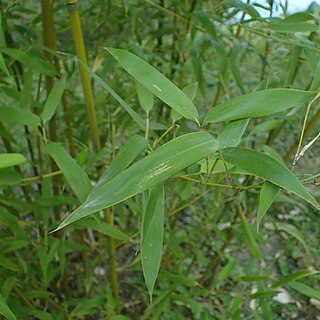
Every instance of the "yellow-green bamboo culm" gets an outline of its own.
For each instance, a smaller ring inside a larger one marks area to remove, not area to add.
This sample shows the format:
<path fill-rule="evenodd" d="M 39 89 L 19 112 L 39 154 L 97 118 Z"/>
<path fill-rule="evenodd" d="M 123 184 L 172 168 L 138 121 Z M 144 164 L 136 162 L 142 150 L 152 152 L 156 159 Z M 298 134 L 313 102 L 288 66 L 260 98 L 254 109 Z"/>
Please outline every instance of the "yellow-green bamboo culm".
<path fill-rule="evenodd" d="M 81 25 L 80 20 L 79 12 L 77 6 L 77 1 L 71 0 L 67 0 L 67 4 L 69 9 L 72 30 L 76 52 L 78 58 L 81 63 L 79 63 L 79 69 L 81 78 L 85 101 L 90 130 L 91 138 L 95 152 L 96 151 L 100 150 L 100 142 L 97 124 L 95 109 L 89 74 L 86 69 L 82 64 L 87 65 L 87 60 L 83 38 Z"/>
<path fill-rule="evenodd" d="M 95 151 L 100 151 L 100 140 L 98 130 L 94 103 L 90 79 L 89 74 L 85 67 L 87 64 L 87 60 L 84 43 L 79 13 L 76 0 L 66 0 L 69 10 L 72 29 L 77 56 L 80 62 L 79 64 L 79 68 L 83 89 L 91 135 L 91 138 Z M 107 244 L 109 256 L 109 260 L 110 278 L 114 296 L 116 300 L 116 312 L 119 312 L 120 308 L 120 300 L 116 268 L 115 247 L 114 239 L 110 237 L 107 237 Z M 109 208 L 104 211 L 106 221 L 112 225 L 113 221 Z"/>

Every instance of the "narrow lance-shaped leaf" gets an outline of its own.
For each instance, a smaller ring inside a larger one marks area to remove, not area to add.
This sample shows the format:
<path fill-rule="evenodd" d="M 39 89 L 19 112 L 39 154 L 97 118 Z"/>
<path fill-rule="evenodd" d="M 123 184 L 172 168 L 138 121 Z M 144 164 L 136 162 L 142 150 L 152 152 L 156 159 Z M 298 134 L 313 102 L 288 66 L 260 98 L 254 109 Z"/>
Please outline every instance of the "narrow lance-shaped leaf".
<path fill-rule="evenodd" d="M 95 190 L 103 184 L 104 184 L 126 169 L 134 160 L 147 146 L 147 142 L 145 138 L 141 136 L 136 135 L 130 138 L 129 138 L 127 142 L 123 145 L 117 154 L 115 158 L 111 163 L 109 167 L 105 170 L 95 186 L 94 186 L 93 190 Z"/>
<path fill-rule="evenodd" d="M 306 285 L 300 282 L 294 281 L 289 283 L 289 286 L 303 294 L 309 297 L 317 300 L 320 301 L 320 291 Z"/>
<path fill-rule="evenodd" d="M 39 126 L 40 124 L 40 117 L 26 110 L 24 110 L 20 108 L 13 107 L 1 106 L 0 109 L 0 121 L 7 124 L 20 124 L 30 126 Z"/>
<path fill-rule="evenodd" d="M 273 275 L 267 274 L 251 274 L 249 275 L 245 275 L 241 277 L 242 280 L 248 282 L 254 282 L 268 280 L 273 278 Z"/>
<path fill-rule="evenodd" d="M 284 22 L 280 23 L 275 23 L 262 26 L 264 30 L 267 29 L 278 32 L 292 33 L 299 32 L 319 32 L 320 30 L 319 25 L 311 23 L 305 22 L 296 22 L 292 23 L 288 22 Z"/>
<path fill-rule="evenodd" d="M 130 237 L 124 233 L 115 226 L 107 223 L 98 219 L 94 220 L 96 219 L 87 218 L 77 222 L 77 228 L 91 228 L 103 234 L 119 240 L 128 240 Z"/>
<path fill-rule="evenodd" d="M 312 195 L 304 187 L 293 173 L 282 163 L 270 156 L 266 154 L 253 150 L 242 148 L 226 148 L 221 151 L 223 156 L 226 161 L 254 175 L 265 179 L 295 194 L 308 202 L 318 209 L 319 209 L 319 205 Z"/>
<path fill-rule="evenodd" d="M 186 118 L 194 121 L 199 124 L 198 119 L 198 111 L 192 102 L 185 94 L 160 72 L 140 58 L 133 54 L 125 50 L 119 49 L 107 48 L 107 49 L 123 68 L 146 88 L 164 102 Z"/>
<path fill-rule="evenodd" d="M 85 172 L 60 144 L 56 143 L 50 143 L 46 145 L 46 150 L 48 153 L 54 160 L 62 172 L 71 188 L 74 192 L 79 200 L 83 202 L 86 198 L 92 187 L 89 178 Z"/>
<path fill-rule="evenodd" d="M 4 299 L 0 293 L 0 314 L 1 314 L 6 318 L 10 320 L 16 320 L 16 318 L 15 316 L 9 307 Z"/>
<path fill-rule="evenodd" d="M 143 273 L 150 297 L 151 301 L 153 290 L 160 267 L 163 243 L 164 223 L 164 188 L 163 183 L 159 183 L 159 184 L 151 188 L 149 192 L 149 196 L 145 212 L 144 213 L 142 221 L 141 234 L 141 256 Z"/>
<path fill-rule="evenodd" d="M 289 234 L 298 240 L 304 248 L 309 257 L 311 255 L 308 247 L 305 241 L 305 237 L 303 233 L 296 227 L 294 225 L 285 223 L 277 222 L 276 225 L 276 230 L 284 231 L 285 232 Z"/>
<path fill-rule="evenodd" d="M 276 288 L 288 283 L 305 277 L 314 275 L 320 272 L 317 271 L 308 269 L 304 269 L 289 275 L 271 284 L 271 288 Z"/>
<path fill-rule="evenodd" d="M 58 230 L 86 216 L 119 203 L 137 194 L 142 192 L 159 183 L 167 179 L 174 174 L 214 152 L 219 148 L 219 144 L 208 132 L 197 132 L 184 135 L 174 139 L 165 144 L 112 179 L 89 194 L 88 199 L 76 210 L 67 217 L 60 225 Z"/>
<path fill-rule="evenodd" d="M 239 96 L 233 98 L 209 110 L 205 117 L 206 122 L 218 122 L 264 116 L 277 113 L 305 102 L 314 96 L 316 92 L 290 89 L 271 89 L 267 90 L 262 90 Z"/>
<path fill-rule="evenodd" d="M 44 123 L 45 123 L 51 119 L 54 114 L 59 103 L 65 87 L 66 76 L 63 77 L 63 78 L 56 82 L 49 95 L 44 106 L 44 108 L 41 114 L 41 117 Z"/>
<path fill-rule="evenodd" d="M 136 81 L 136 89 L 139 102 L 142 108 L 147 112 L 151 111 L 153 107 L 154 101 L 153 93 L 152 93 L 141 84 L 140 82 Z"/>
<path fill-rule="evenodd" d="M 197 91 L 198 85 L 197 81 L 196 83 L 190 84 L 184 87 L 183 90 L 184 94 L 186 94 L 188 98 L 192 100 L 193 101 L 195 97 Z M 181 114 L 180 114 L 173 109 L 171 109 L 170 116 L 174 123 L 182 118 Z"/>
<path fill-rule="evenodd" d="M 262 219 L 274 201 L 279 190 L 279 186 L 267 181 L 267 182 L 264 183 L 260 192 L 257 219 L 257 230 L 259 230 L 260 222 L 261 224 Z"/>
<path fill-rule="evenodd" d="M 25 157 L 23 155 L 15 153 L 8 153 L 4 154 L 0 154 L 0 168 L 4 168 L 18 165 L 26 162 L 27 161 Z"/>
<path fill-rule="evenodd" d="M 262 254 L 256 241 L 255 237 L 254 232 L 246 218 L 242 213 L 241 215 L 241 223 L 244 233 L 245 237 L 249 247 L 249 249 L 252 254 L 255 258 L 260 259 L 262 258 Z"/>
<path fill-rule="evenodd" d="M 227 124 L 224 128 L 222 132 L 218 135 L 217 139 L 221 144 L 222 148 L 231 147 L 236 147 L 241 141 L 241 139 L 249 123 L 250 119 L 243 119 L 241 120 L 233 121 Z"/>
<path fill-rule="evenodd" d="M 131 108 L 114 90 L 104 81 L 94 72 L 86 65 L 79 61 L 80 64 L 88 71 L 92 78 L 96 80 L 96 82 L 102 86 L 107 92 L 111 94 L 114 99 L 120 104 L 136 123 L 142 130 L 145 130 L 145 122 L 142 117 Z"/>

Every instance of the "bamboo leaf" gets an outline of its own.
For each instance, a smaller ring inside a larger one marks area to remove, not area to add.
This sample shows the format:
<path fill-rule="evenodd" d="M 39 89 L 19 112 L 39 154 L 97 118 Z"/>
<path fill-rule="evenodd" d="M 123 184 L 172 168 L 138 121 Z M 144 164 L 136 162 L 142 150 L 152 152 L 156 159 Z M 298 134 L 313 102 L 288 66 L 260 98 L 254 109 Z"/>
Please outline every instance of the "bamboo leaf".
<path fill-rule="evenodd" d="M 60 144 L 56 143 L 50 143 L 46 145 L 46 150 L 56 163 L 62 172 L 71 188 L 81 202 L 85 201 L 86 198 L 92 187 L 89 179 L 86 173 L 77 163 L 66 151 Z"/>
<path fill-rule="evenodd" d="M 199 124 L 198 119 L 198 111 L 190 99 L 177 87 L 168 79 L 156 69 L 135 55 L 125 50 L 119 49 L 107 48 L 107 49 L 123 68 L 147 89 L 172 108 L 182 115 L 187 119 L 192 120 Z"/>
<path fill-rule="evenodd" d="M 243 214 L 240 215 L 241 219 L 241 225 L 244 232 L 245 237 L 249 247 L 250 251 L 255 258 L 260 259 L 262 258 L 262 254 L 256 241 L 254 231 L 249 223 Z"/>
<path fill-rule="evenodd" d="M 318 271 L 307 269 L 303 270 L 301 270 L 297 272 L 287 276 L 271 284 L 271 288 L 276 288 L 293 281 L 309 276 L 311 276 L 318 273 Z"/>
<path fill-rule="evenodd" d="M 263 30 L 269 29 L 270 30 L 278 32 L 290 33 L 301 32 L 320 32 L 319 25 L 311 23 L 305 22 L 282 22 L 280 23 L 274 23 L 266 25 L 263 26 Z"/>
<path fill-rule="evenodd" d="M 56 71 L 53 65 L 42 59 L 35 56 L 32 56 L 27 53 L 23 52 L 21 49 L 11 48 L 2 48 L 1 51 L 15 60 L 19 61 L 22 64 L 33 69 L 34 70 L 47 75 L 53 77 L 56 75 Z"/>
<path fill-rule="evenodd" d="M 241 277 L 242 280 L 248 282 L 253 282 L 269 280 L 273 278 L 273 275 L 265 274 L 258 274 L 254 275 L 245 275 Z"/>
<path fill-rule="evenodd" d="M 102 88 L 103 88 L 110 94 L 111 94 L 114 99 L 120 104 L 136 123 L 142 130 L 145 130 L 145 122 L 142 117 L 131 108 L 114 90 L 94 72 L 84 64 L 80 61 L 78 62 L 88 71 L 92 78 L 96 80 L 96 82 L 100 84 Z"/>
<path fill-rule="evenodd" d="M 235 97 L 209 110 L 205 117 L 206 122 L 218 122 L 264 116 L 277 113 L 305 102 L 314 96 L 316 92 L 290 89 L 270 89 L 268 90 L 262 90 Z"/>
<path fill-rule="evenodd" d="M 289 283 L 289 286 L 298 291 L 304 295 L 309 296 L 307 297 L 313 298 L 320 301 L 320 291 L 318 290 L 313 289 L 313 288 L 306 285 L 302 283 L 295 281 Z"/>
<path fill-rule="evenodd" d="M 6 318 L 10 320 L 16 320 L 16 318 L 15 316 L 9 307 L 4 299 L 0 293 L 0 314 L 2 314 Z"/>
<path fill-rule="evenodd" d="M 259 229 L 260 224 L 262 220 L 262 219 L 274 201 L 279 190 L 279 186 L 267 181 L 263 184 L 261 191 L 260 190 L 259 202 L 257 218 L 257 232 Z"/>
<path fill-rule="evenodd" d="M 259 18 L 260 16 L 258 12 L 254 7 L 247 3 L 245 3 L 239 0 L 224 0 L 224 3 L 228 5 L 228 6 L 232 6 L 241 10 L 246 13 L 247 13 L 253 18 Z"/>
<path fill-rule="evenodd" d="M 223 156 L 226 161 L 254 175 L 265 179 L 295 194 L 308 202 L 318 209 L 319 209 L 319 205 L 312 195 L 310 194 L 291 171 L 282 163 L 270 156 L 260 152 L 248 149 L 240 148 L 226 148 L 221 151 Z"/>
<path fill-rule="evenodd" d="M 136 81 L 136 88 L 138 99 L 140 104 L 143 109 L 144 110 L 148 112 L 152 110 L 154 102 L 154 97 L 152 93 L 141 84 L 139 83 L 141 82 Z"/>
<path fill-rule="evenodd" d="M 218 41 L 218 38 L 215 26 L 208 16 L 205 12 L 201 10 L 198 10 L 194 12 L 196 17 L 202 25 L 208 32 L 215 41 Z"/>
<path fill-rule="evenodd" d="M 153 290 L 160 267 L 163 242 L 164 224 L 164 187 L 162 182 L 161 184 L 156 185 L 149 190 L 149 197 L 147 203 L 146 209 L 143 216 L 141 231 L 141 258 L 144 277 L 148 290 L 151 301 Z"/>
<path fill-rule="evenodd" d="M 232 271 L 236 264 L 236 260 L 232 258 L 228 262 L 221 270 L 218 274 L 217 276 L 217 280 L 222 282 L 223 281 L 227 278 Z"/>
<path fill-rule="evenodd" d="M 95 186 L 94 186 L 93 190 L 95 190 L 105 183 L 109 181 L 128 167 L 134 160 L 147 146 L 147 142 L 144 137 L 136 135 L 130 138 L 129 138 L 127 142 L 123 145 L 117 154 L 115 158 L 111 163 L 109 167 L 105 170 Z"/>
<path fill-rule="evenodd" d="M 190 84 L 184 87 L 183 90 L 184 94 L 186 94 L 186 95 L 190 100 L 194 100 L 197 91 L 198 85 L 197 81 L 196 83 Z M 181 114 L 177 112 L 173 109 L 171 109 L 170 116 L 174 123 L 182 118 Z"/>
<path fill-rule="evenodd" d="M 276 225 L 277 230 L 280 230 L 285 232 L 289 234 L 298 240 L 304 248 L 307 254 L 310 256 L 310 252 L 308 247 L 304 239 L 305 239 L 305 237 L 301 231 L 293 225 L 285 223 L 277 222 Z"/>
<path fill-rule="evenodd" d="M 283 121 L 278 119 L 274 119 L 272 120 L 268 120 L 263 122 L 256 126 L 252 129 L 252 133 L 259 133 L 265 131 L 269 131 L 278 127 L 283 123 Z"/>
<path fill-rule="evenodd" d="M 12 123 L 25 125 L 30 126 L 39 126 L 40 124 L 40 118 L 36 115 L 26 110 L 14 107 L 1 106 L 0 109 L 0 121 L 4 123 L 10 124 Z"/>
<path fill-rule="evenodd" d="M 130 237 L 116 227 L 115 226 L 102 221 L 91 219 L 85 219 L 81 221 L 79 221 L 79 227 L 87 228 L 91 228 L 103 234 L 119 240 L 128 240 L 129 238 Z"/>
<path fill-rule="evenodd" d="M 60 225 L 57 230 L 62 228 L 82 218 L 100 210 L 110 207 L 146 190 L 155 185 L 167 179 L 174 174 L 214 152 L 219 148 L 219 144 L 208 132 L 197 132 L 181 136 L 172 140 L 160 147 L 151 154 L 145 157 L 118 175 L 89 194 L 88 199 L 76 210 L 67 217 Z"/>
<path fill-rule="evenodd" d="M 242 78 L 242 75 L 239 68 L 239 64 L 237 61 L 238 55 L 239 55 L 241 51 L 241 47 L 238 45 L 234 45 L 231 52 L 230 61 L 230 69 L 239 88 L 242 94 L 246 93 L 245 92 L 244 85 Z"/>
<path fill-rule="evenodd" d="M 249 123 L 250 119 L 243 119 L 241 120 L 233 121 L 227 124 L 224 128 L 222 132 L 218 135 L 217 139 L 221 144 L 222 148 L 231 147 L 236 147 L 241 141 L 241 139 Z"/>
<path fill-rule="evenodd" d="M 278 294 L 280 292 L 276 290 L 270 290 L 262 291 L 264 290 L 260 290 L 250 295 L 250 299 L 267 298 L 271 297 Z"/>
<path fill-rule="evenodd" d="M 15 166 L 26 162 L 27 160 L 23 155 L 15 153 L 8 153 L 4 154 L 0 154 L 0 169 L 3 168 L 5 168 Z"/>
<path fill-rule="evenodd" d="M 41 114 L 41 117 L 44 123 L 45 123 L 51 119 L 54 114 L 59 103 L 65 87 L 66 77 L 66 76 L 56 82 L 49 95 L 44 106 L 44 108 Z"/>

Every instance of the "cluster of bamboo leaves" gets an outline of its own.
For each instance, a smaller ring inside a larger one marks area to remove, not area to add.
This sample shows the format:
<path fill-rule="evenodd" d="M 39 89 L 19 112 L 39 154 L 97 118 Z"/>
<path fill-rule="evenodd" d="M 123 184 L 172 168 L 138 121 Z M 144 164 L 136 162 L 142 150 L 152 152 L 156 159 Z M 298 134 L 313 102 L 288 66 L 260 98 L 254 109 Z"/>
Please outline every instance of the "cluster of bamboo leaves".
<path fill-rule="evenodd" d="M 36 3 L 29 8 L 13 3 L 4 7 L 0 23 L 0 67 L 1 73 L 0 104 L 0 243 L 2 250 L 0 254 L 0 314 L 9 319 L 76 319 L 234 319 L 258 317 L 270 319 L 284 311 L 272 300 L 284 287 L 302 295 L 309 303 L 320 300 L 319 286 L 313 285 L 319 280 L 314 247 L 308 244 L 303 233 L 308 231 L 292 223 L 284 223 L 266 212 L 280 206 L 288 210 L 298 208 L 311 221 L 319 216 L 318 168 L 307 166 L 306 157 L 318 164 L 316 125 L 320 117 L 319 105 L 320 65 L 319 6 L 313 4 L 306 12 L 288 14 L 285 7 L 271 0 L 267 7 L 242 1 L 117 1 L 57 4 L 50 0 L 42 0 L 41 9 Z M 279 264 L 280 272 L 273 264 L 277 249 L 269 251 L 268 242 L 274 235 L 287 235 L 300 246 L 296 266 Z M 274 18 L 276 9 L 282 13 L 280 17 Z"/>

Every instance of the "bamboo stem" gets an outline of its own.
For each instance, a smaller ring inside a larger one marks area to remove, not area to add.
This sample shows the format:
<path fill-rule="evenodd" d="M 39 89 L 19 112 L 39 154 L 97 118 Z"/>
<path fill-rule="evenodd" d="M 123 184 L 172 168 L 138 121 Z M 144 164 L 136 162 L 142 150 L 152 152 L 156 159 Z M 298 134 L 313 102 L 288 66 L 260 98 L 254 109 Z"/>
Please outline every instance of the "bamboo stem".
<path fill-rule="evenodd" d="M 89 74 L 88 73 L 84 65 L 87 65 L 87 60 L 84 43 L 81 25 L 79 13 L 77 6 L 77 0 L 67 0 L 67 4 L 69 9 L 71 23 L 74 41 L 77 56 L 80 62 L 78 65 L 80 73 L 86 106 L 91 138 L 95 152 L 96 151 L 100 150 L 100 142 L 98 130 L 94 103 Z"/>
<path fill-rule="evenodd" d="M 52 15 L 53 8 L 53 4 L 52 0 L 42 0 L 41 3 L 42 14 L 43 40 L 44 46 L 48 48 L 53 48 L 53 13 Z M 49 139 L 52 141 L 56 141 L 57 134 L 56 121 L 54 115 L 49 122 Z M 52 77 L 47 75 L 45 78 L 45 83 L 47 95 L 48 97 L 54 85 L 54 81 Z M 52 179 L 53 184 L 52 191 L 54 196 L 59 195 L 59 188 L 57 178 Z M 46 59 L 51 65 L 53 62 L 53 57 L 50 51 L 46 50 L 44 52 L 45 61 Z M 57 164 L 52 160 L 50 162 L 51 167 L 51 171 L 54 172 L 58 170 Z M 53 208 L 54 214 L 56 220 L 60 220 L 60 214 L 57 208 Z M 43 127 L 43 133 L 45 130 Z"/>
<path fill-rule="evenodd" d="M 67 0 L 67 4 L 69 8 L 71 24 L 77 56 L 79 60 L 79 64 L 78 64 L 83 88 L 87 111 L 87 114 L 90 128 L 91 138 L 95 151 L 100 151 L 100 140 L 98 130 L 94 103 L 90 78 L 89 74 L 86 67 L 87 65 L 87 60 L 82 32 L 79 12 L 77 6 L 77 0 Z M 107 237 L 107 244 L 109 255 L 110 278 L 114 296 L 116 300 L 116 312 L 119 312 L 120 308 L 120 301 L 118 284 L 116 266 L 115 251 L 116 253 L 114 239 L 110 237 Z M 105 219 L 109 224 L 113 224 L 112 217 L 109 209 L 104 210 Z"/>

